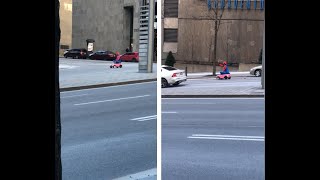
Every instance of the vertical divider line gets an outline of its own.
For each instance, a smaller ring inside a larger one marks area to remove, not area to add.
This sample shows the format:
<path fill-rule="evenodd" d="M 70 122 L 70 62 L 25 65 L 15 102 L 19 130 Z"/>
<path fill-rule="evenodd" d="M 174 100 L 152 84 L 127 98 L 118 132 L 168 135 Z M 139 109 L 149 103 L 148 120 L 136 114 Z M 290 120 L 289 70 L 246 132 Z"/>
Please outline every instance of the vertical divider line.
<path fill-rule="evenodd" d="M 161 139 L 161 126 L 162 118 L 161 114 L 162 110 L 161 105 L 161 66 L 162 60 L 161 62 L 162 56 L 162 7 L 162 0 L 157 0 L 157 180 L 161 180 L 161 166 Z"/>

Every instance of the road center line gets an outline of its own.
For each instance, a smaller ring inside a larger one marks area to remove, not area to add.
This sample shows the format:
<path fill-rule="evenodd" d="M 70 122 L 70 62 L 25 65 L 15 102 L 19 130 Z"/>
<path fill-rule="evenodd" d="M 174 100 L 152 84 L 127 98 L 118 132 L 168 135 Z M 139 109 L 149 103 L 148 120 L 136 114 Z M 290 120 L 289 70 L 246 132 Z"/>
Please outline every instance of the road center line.
<path fill-rule="evenodd" d="M 79 105 L 83 105 L 92 104 L 106 102 L 116 101 L 120 100 L 131 99 L 144 97 L 151 96 L 149 95 L 144 95 L 140 96 L 129 97 L 123 98 L 113 99 L 98 101 L 96 101 L 83 103 L 73 104 L 77 106 Z"/>

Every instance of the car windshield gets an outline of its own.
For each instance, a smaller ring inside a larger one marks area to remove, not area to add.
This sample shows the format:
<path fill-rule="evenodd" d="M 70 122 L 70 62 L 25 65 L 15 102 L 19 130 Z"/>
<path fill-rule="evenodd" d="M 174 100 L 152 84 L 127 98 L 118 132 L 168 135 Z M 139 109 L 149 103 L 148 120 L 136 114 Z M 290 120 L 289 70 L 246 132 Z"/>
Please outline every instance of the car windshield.
<path fill-rule="evenodd" d="M 179 70 L 173 67 L 167 66 L 166 66 L 164 67 L 163 68 L 170 71 L 175 70 Z"/>

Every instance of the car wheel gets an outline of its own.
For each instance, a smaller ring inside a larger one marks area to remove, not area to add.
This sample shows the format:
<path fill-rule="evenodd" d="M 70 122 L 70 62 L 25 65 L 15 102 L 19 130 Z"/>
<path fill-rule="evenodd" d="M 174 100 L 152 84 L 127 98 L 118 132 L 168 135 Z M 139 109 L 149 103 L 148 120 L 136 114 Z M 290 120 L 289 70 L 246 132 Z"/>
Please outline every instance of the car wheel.
<path fill-rule="evenodd" d="M 162 80 L 161 87 L 164 88 L 168 86 L 169 85 L 166 79 L 164 78 L 162 78 Z"/>
<path fill-rule="evenodd" d="M 133 57 L 132 62 L 136 62 L 138 61 L 134 58 Z"/>
<path fill-rule="evenodd" d="M 261 70 L 256 70 L 254 73 L 254 74 L 256 77 L 260 77 L 261 75 Z"/>

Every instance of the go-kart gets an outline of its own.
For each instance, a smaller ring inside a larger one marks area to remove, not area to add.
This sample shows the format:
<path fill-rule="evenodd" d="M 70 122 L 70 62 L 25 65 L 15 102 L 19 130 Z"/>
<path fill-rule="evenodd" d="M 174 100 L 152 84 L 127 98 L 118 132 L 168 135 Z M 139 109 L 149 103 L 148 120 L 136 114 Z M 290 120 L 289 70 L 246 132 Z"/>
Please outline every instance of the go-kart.
<path fill-rule="evenodd" d="M 121 62 L 114 62 L 111 66 L 110 64 L 110 68 L 122 68 L 122 66 Z"/>
<path fill-rule="evenodd" d="M 219 80 L 224 79 L 231 79 L 231 75 L 229 74 L 220 74 L 216 76 L 216 79 L 221 79 Z"/>

